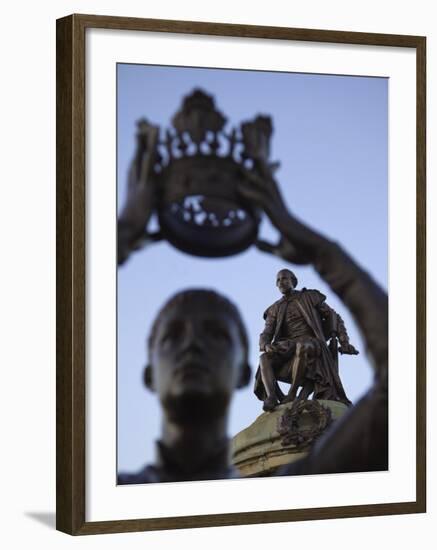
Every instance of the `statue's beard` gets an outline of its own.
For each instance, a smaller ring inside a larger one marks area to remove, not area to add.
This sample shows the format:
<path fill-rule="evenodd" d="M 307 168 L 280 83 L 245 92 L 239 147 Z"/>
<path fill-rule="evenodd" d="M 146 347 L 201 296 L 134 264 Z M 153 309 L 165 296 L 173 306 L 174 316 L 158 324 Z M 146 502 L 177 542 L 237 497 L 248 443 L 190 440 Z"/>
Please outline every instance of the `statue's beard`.
<path fill-rule="evenodd" d="M 179 424 L 201 425 L 208 423 L 225 415 L 229 406 L 230 397 L 227 393 L 215 392 L 210 394 L 206 394 L 198 392 L 179 394 L 177 396 L 169 394 L 162 399 L 162 405 L 169 420 Z"/>

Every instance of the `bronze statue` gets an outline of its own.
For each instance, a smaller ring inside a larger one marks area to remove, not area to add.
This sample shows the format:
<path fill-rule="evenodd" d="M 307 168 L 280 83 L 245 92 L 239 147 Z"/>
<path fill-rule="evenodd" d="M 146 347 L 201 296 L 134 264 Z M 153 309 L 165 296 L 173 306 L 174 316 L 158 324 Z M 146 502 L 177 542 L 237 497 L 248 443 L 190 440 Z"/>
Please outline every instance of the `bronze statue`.
<path fill-rule="evenodd" d="M 313 393 L 314 399 L 324 399 L 344 402 L 350 404 L 344 390 L 338 373 L 337 354 L 337 337 L 340 343 L 339 353 L 358 354 L 357 350 L 351 345 L 342 318 L 325 302 L 326 298 L 320 291 L 307 289 L 295 290 L 298 282 L 294 273 L 286 268 L 277 273 L 276 284 L 283 297 L 270 306 L 264 313 L 265 327 L 260 336 L 259 346 L 262 353 L 260 357 L 260 365 L 256 375 L 254 392 L 258 398 L 264 402 L 263 407 L 265 411 L 273 410 L 278 404 L 295 401 L 298 388 L 302 387 L 297 399 L 307 399 Z M 277 381 L 291 383 L 288 395 L 284 396 Z M 331 338 L 330 349 L 325 342 Z"/>
<path fill-rule="evenodd" d="M 237 472 L 229 462 L 229 444 L 227 433 L 229 406 L 234 390 L 248 385 L 251 371 L 247 361 L 248 345 L 245 327 L 236 306 L 223 296 L 211 290 L 196 290 L 179 292 L 169 300 L 160 311 L 152 327 L 148 343 L 149 363 L 145 370 L 145 382 L 147 387 L 158 394 L 163 415 L 162 434 L 157 444 L 157 457 L 155 462 L 134 474 L 120 474 L 117 481 L 121 484 L 134 484 L 155 482 L 220 479 L 238 477 Z"/>

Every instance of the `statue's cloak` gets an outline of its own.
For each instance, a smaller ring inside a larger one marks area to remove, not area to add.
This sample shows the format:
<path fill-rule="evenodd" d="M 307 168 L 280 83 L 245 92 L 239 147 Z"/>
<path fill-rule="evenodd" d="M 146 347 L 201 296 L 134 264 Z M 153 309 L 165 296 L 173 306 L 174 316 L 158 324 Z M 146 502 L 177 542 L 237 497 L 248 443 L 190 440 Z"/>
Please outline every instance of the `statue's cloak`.
<path fill-rule="evenodd" d="M 327 336 L 325 333 L 320 312 L 316 307 L 327 298 L 316 290 L 303 289 L 298 294 L 297 303 L 302 315 L 318 342 L 320 350 L 320 354 L 316 361 L 315 368 L 311 376 L 314 381 L 314 399 L 323 399 L 344 402 L 347 406 L 351 404 L 345 393 L 338 371 L 336 363 L 326 343 Z M 267 309 L 263 315 L 266 322 L 266 328 L 260 338 L 260 343 L 274 343 L 278 338 L 287 307 L 287 300 L 283 297 Z M 259 366 L 255 378 L 254 394 L 261 400 L 265 400 L 266 394 Z M 276 382 L 276 389 L 279 397 L 284 395 Z M 291 365 L 293 358 L 286 360 Z M 291 378 L 283 381 L 291 383 Z"/>

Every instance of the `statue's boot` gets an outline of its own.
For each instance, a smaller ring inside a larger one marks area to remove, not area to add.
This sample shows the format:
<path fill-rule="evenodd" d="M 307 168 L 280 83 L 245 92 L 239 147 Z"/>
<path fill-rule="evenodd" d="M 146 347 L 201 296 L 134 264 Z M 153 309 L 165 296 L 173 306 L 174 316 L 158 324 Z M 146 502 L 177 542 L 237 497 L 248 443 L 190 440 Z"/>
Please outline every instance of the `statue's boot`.
<path fill-rule="evenodd" d="M 263 406 L 263 410 L 266 411 L 271 411 L 276 408 L 279 403 L 277 399 L 274 395 L 269 395 L 264 401 Z"/>
<path fill-rule="evenodd" d="M 305 383 L 299 395 L 298 400 L 306 400 L 308 399 L 310 394 L 314 391 L 314 383 L 310 382 Z"/>

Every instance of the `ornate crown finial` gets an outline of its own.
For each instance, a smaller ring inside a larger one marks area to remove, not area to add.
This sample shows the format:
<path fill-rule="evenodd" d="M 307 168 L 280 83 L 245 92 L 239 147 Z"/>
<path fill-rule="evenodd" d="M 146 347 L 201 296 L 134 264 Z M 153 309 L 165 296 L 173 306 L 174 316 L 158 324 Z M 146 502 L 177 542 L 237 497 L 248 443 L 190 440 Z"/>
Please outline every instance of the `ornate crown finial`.
<path fill-rule="evenodd" d="M 158 217 L 162 233 L 169 242 L 182 251 L 198 256 L 211 257 L 227 256 L 241 252 L 251 245 L 257 237 L 260 213 L 241 199 L 236 191 L 241 179 L 247 177 L 244 172 L 252 169 L 255 161 L 261 160 L 268 164 L 270 152 L 270 139 L 273 131 L 270 117 L 258 115 L 254 120 L 242 123 L 240 128 L 232 128 L 228 133 L 224 130 L 227 120 L 215 105 L 214 98 L 200 89 L 195 89 L 191 94 L 184 97 L 181 109 L 172 117 L 172 127 L 164 130 L 153 153 L 153 175 L 157 179 L 159 200 Z M 142 118 L 137 124 L 137 158 L 139 163 L 144 151 L 148 149 L 148 134 L 152 125 Z M 269 164 L 272 171 L 277 168 L 276 164 Z"/>

